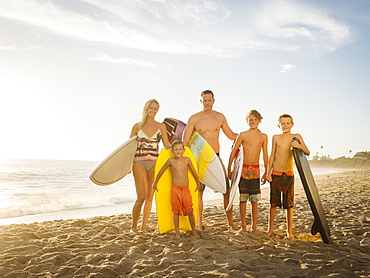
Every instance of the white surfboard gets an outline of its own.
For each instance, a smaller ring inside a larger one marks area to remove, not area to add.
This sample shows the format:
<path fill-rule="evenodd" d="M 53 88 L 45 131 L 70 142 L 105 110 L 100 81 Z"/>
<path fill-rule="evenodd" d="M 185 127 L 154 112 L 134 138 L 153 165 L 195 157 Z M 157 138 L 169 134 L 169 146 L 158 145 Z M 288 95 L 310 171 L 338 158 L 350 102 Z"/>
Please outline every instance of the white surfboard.
<path fill-rule="evenodd" d="M 114 183 L 118 181 L 124 177 L 132 170 L 133 160 L 137 147 L 137 136 L 135 135 L 119 147 L 107 157 L 104 161 L 100 163 L 90 176 L 90 180 L 95 184 L 105 186 Z"/>
<path fill-rule="evenodd" d="M 243 149 L 242 145 L 240 145 L 235 158 L 233 162 L 233 167 L 231 179 L 231 187 L 229 201 L 226 211 L 229 211 L 232 207 L 234 199 L 239 188 L 239 183 L 241 176 L 243 165 Z"/>
<path fill-rule="evenodd" d="M 188 145 L 194 156 L 197 162 L 199 174 L 199 178 L 201 182 L 215 191 L 223 193 L 226 193 L 226 180 L 225 175 L 224 168 L 219 158 L 213 149 L 205 139 L 198 133 L 194 131 L 188 144 Z"/>

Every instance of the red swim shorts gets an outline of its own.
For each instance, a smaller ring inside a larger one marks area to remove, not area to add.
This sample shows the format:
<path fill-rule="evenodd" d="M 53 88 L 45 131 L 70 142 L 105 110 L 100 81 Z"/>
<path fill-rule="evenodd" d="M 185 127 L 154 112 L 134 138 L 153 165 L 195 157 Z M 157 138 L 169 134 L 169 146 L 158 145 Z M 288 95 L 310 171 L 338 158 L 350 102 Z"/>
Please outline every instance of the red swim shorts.
<path fill-rule="evenodd" d="M 187 215 L 189 211 L 193 211 L 192 197 L 191 196 L 188 186 L 180 186 L 172 185 L 171 192 L 171 196 L 172 212 L 176 214 L 178 214 L 182 216 L 186 216 Z"/>

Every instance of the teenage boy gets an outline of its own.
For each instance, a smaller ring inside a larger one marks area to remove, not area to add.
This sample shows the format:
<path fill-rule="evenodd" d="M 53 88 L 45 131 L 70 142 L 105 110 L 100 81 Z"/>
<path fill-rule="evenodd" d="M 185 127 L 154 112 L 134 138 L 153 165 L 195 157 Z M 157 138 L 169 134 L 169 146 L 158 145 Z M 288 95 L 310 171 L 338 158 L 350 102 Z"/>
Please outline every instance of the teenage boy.
<path fill-rule="evenodd" d="M 242 227 L 242 231 L 246 231 L 246 205 L 247 201 L 251 201 L 251 219 L 252 217 L 251 225 L 253 233 L 257 233 L 258 201 L 261 200 L 260 177 L 260 169 L 259 164 L 261 149 L 263 153 L 263 160 L 265 169 L 267 168 L 268 162 L 268 158 L 267 147 L 268 139 L 266 134 L 260 132 L 258 127 L 263 118 L 259 112 L 255 110 L 251 110 L 247 115 L 246 120 L 250 128 L 249 130 L 240 133 L 230 155 L 228 167 L 228 175 L 231 179 L 231 166 L 234 159 L 241 144 L 243 147 L 243 162 L 242 175 L 239 182 L 240 204 L 240 211 Z M 261 183 L 265 185 L 266 179 L 266 171 L 262 177 Z"/>

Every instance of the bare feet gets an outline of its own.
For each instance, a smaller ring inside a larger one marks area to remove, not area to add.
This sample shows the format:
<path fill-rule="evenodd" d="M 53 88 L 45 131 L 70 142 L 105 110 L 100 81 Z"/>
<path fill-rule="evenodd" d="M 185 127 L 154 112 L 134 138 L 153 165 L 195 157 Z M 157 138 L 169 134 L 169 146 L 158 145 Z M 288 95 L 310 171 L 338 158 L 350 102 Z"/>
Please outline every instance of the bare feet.
<path fill-rule="evenodd" d="M 240 229 L 238 228 L 233 224 L 232 224 L 228 226 L 230 227 L 228 228 L 230 228 L 235 231 L 238 231 Z"/>
<path fill-rule="evenodd" d="M 268 231 L 265 236 L 267 237 L 271 237 L 273 233 L 273 231 Z"/>
<path fill-rule="evenodd" d="M 137 227 L 131 227 L 130 232 L 133 233 L 150 233 L 145 229 L 147 228 L 140 228 L 140 229 L 139 231 Z"/>
<path fill-rule="evenodd" d="M 252 229 L 252 233 L 256 235 L 258 235 L 262 233 L 260 230 L 256 229 Z"/>
<path fill-rule="evenodd" d="M 194 237 L 197 238 L 201 238 L 197 232 L 196 230 L 192 232 Z"/>
<path fill-rule="evenodd" d="M 293 233 L 288 233 L 287 231 L 286 235 L 287 239 L 292 240 L 296 239 L 296 238 Z"/>

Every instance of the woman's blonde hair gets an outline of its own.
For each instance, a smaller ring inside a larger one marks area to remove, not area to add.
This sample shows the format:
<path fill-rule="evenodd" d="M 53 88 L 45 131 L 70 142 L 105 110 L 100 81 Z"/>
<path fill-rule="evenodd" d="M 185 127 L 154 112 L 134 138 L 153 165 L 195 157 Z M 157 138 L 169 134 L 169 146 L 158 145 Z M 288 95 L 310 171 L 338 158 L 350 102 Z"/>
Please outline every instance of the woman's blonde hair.
<path fill-rule="evenodd" d="M 148 110 L 149 106 L 153 103 L 156 103 L 158 106 L 158 110 L 159 108 L 159 102 L 155 99 L 151 99 L 149 100 L 145 103 L 143 108 L 142 111 L 142 118 L 140 123 L 139 124 L 139 128 L 145 127 L 144 126 L 147 120 Z"/>

